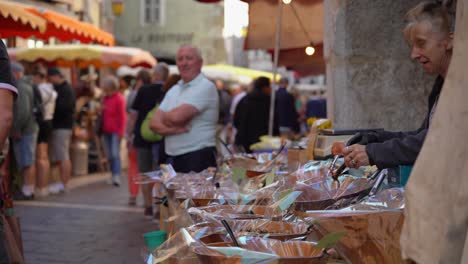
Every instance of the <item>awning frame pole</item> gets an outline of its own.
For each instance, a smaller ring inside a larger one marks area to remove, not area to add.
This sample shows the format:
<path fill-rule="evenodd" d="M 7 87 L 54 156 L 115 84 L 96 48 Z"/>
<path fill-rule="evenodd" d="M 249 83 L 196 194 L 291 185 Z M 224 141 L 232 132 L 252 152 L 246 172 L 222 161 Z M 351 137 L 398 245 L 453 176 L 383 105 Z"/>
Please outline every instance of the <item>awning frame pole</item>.
<path fill-rule="evenodd" d="M 283 5 L 282 0 L 278 0 L 278 12 L 276 32 L 276 37 L 274 53 L 274 58 L 273 77 L 271 93 L 270 111 L 269 118 L 269 135 L 272 136 L 273 134 L 273 130 L 275 109 L 276 81 L 278 72 L 279 50 L 280 52 L 281 36 L 282 15 L 282 11 Z"/>

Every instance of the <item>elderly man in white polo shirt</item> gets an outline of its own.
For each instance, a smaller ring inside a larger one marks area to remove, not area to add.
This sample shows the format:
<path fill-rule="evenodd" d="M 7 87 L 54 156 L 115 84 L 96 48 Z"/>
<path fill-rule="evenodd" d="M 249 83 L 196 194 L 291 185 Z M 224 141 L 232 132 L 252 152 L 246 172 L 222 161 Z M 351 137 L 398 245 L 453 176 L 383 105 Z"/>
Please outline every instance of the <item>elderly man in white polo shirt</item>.
<path fill-rule="evenodd" d="M 185 45 L 179 48 L 176 58 L 176 62 L 181 78 L 179 82 L 169 90 L 158 109 L 151 122 L 151 129 L 158 133 L 166 136 L 165 141 L 165 150 L 167 154 L 173 158 L 173 166 L 176 171 L 186 173 L 191 171 L 199 172 L 209 167 L 216 166 L 216 140 L 215 136 L 218 117 L 218 110 L 219 100 L 217 90 L 215 84 L 208 80 L 201 72 L 203 61 L 201 54 L 198 48 L 190 45 Z"/>

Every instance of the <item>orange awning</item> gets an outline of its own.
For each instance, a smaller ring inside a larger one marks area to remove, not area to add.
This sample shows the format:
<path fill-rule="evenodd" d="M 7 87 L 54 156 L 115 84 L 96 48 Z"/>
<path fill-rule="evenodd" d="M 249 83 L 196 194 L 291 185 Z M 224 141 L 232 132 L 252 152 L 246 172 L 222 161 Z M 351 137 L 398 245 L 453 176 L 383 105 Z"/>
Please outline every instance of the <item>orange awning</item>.
<path fill-rule="evenodd" d="M 47 39 L 51 37 L 54 37 L 62 41 L 78 40 L 83 43 L 97 42 L 104 45 L 113 46 L 115 42 L 113 35 L 101 30 L 93 25 L 88 23 L 82 22 L 72 18 L 50 10 L 28 6 L 24 8 L 33 14 L 44 18 L 47 22 L 47 30 L 43 33 L 38 32 L 34 35 L 39 38 Z"/>
<path fill-rule="evenodd" d="M 43 33 L 46 31 L 47 25 L 47 21 L 41 17 L 30 13 L 21 5 L 14 3 L 4 1 L 0 1 L 0 37 L 6 38 L 11 36 L 15 36 L 26 37 L 36 32 Z"/>
<path fill-rule="evenodd" d="M 99 45 L 81 44 L 73 44 L 69 45 L 49 45 L 39 48 L 7 49 L 11 59 L 28 62 L 32 62 L 41 61 L 54 64 L 55 66 L 68 67 L 77 66 L 81 68 L 85 68 L 92 65 L 98 68 L 105 67 L 110 67 L 117 68 L 123 65 L 131 67 L 142 67 L 151 68 L 155 66 L 157 62 L 155 58 L 147 51 L 138 48 L 113 46 L 111 47 Z"/>

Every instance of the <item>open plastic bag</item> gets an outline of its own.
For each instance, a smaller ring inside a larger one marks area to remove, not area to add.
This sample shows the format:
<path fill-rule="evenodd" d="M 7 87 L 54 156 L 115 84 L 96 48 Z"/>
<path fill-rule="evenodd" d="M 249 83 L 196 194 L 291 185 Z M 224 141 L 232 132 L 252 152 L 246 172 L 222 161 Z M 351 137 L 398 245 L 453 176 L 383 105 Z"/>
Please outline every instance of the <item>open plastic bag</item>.
<path fill-rule="evenodd" d="M 198 238 L 201 234 L 197 234 L 193 235 L 185 229 L 180 229 L 182 230 L 146 257 L 147 263 L 158 263 L 164 261 L 167 263 L 237 263 L 253 264 L 262 263 L 327 263 L 327 257 L 322 249 L 315 248 L 316 244 L 312 242 L 300 241 L 293 241 L 283 242 L 278 240 L 255 237 L 237 237 L 241 247 L 234 247 L 232 242 L 227 242 L 207 244 L 202 243 Z"/>
<path fill-rule="evenodd" d="M 273 239 L 267 239 L 256 237 L 240 237 L 238 240 L 242 248 L 233 247 L 232 243 L 221 243 L 209 245 L 202 247 L 195 247 L 194 251 L 202 263 L 286 263 L 327 263 L 327 258 L 323 250 L 315 248 L 316 243 L 303 241 L 289 241 L 285 242 Z"/>
<path fill-rule="evenodd" d="M 340 232 L 345 232 L 345 234 L 340 240 L 336 247 L 341 256 L 349 263 L 401 263 L 400 248 L 400 240 L 401 228 L 403 223 L 404 191 L 400 187 L 383 191 L 374 196 L 370 197 L 359 203 L 340 210 L 296 212 L 296 215 L 308 223 L 313 225 L 313 229 L 319 234 L 319 238 L 328 234 Z"/>
<path fill-rule="evenodd" d="M 193 247 L 202 247 L 204 246 L 199 240 L 195 239 L 183 228 L 179 231 L 160 246 L 151 252 L 142 253 L 146 263 L 150 264 L 163 263 L 161 262 L 167 263 L 190 264 L 203 264 L 198 259 L 197 255 L 193 251 Z"/>
<path fill-rule="evenodd" d="M 208 219 L 232 219 L 236 220 L 249 219 L 267 219 L 278 220 L 282 218 L 284 212 L 280 212 L 271 207 L 263 205 L 211 205 L 211 206 L 192 208 L 189 209 L 188 212 L 192 217 L 195 222 L 200 222 L 205 221 Z"/>
<path fill-rule="evenodd" d="M 275 239 L 285 241 L 293 239 L 298 240 L 304 240 L 311 231 L 310 225 L 304 222 L 298 222 L 274 221 L 262 219 L 258 219 L 254 220 L 241 220 L 229 221 L 232 230 L 237 237 L 246 236 L 254 236 Z M 208 221 L 191 226 L 187 228 L 190 234 L 198 237 L 203 243 L 208 244 L 223 242 L 232 242 L 231 238 L 227 235 L 225 228 L 221 225 L 219 221 Z"/>

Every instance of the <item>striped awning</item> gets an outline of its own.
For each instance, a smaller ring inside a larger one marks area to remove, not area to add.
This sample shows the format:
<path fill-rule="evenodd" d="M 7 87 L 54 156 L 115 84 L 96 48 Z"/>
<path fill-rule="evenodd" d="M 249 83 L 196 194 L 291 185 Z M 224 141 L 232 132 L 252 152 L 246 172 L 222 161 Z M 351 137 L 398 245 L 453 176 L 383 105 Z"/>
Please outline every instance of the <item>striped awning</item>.
<path fill-rule="evenodd" d="M 35 35 L 40 38 L 45 38 L 54 37 L 62 41 L 69 41 L 73 39 L 78 40 L 83 43 L 87 43 L 94 42 L 110 46 L 113 46 L 115 42 L 113 35 L 102 30 L 89 23 L 82 22 L 70 17 L 50 10 L 37 8 L 30 6 L 25 8 L 25 9 L 33 14 L 44 18 L 47 22 L 47 29 L 45 33 Z"/>
<path fill-rule="evenodd" d="M 2 25 L 0 29 L 1 35 L 3 37 L 8 37 L 14 35 L 18 35 L 17 32 L 25 32 L 27 35 L 33 32 L 37 32 L 44 33 L 47 27 L 47 21 L 43 18 L 39 16 L 35 15 L 24 9 L 24 6 L 15 3 L 4 1 L 0 1 L 0 24 Z"/>
<path fill-rule="evenodd" d="M 77 40 L 83 43 L 97 43 L 109 46 L 113 46 L 115 42 L 113 35 L 100 29 L 89 23 L 82 22 L 78 20 L 51 10 L 36 7 L 7 1 L 0 0 L 0 37 L 4 38 L 8 37 L 17 36 L 25 38 L 34 36 L 40 39 L 48 40 L 49 38 L 54 37 L 64 42 L 73 40 Z"/>

